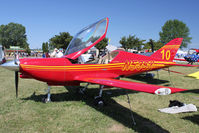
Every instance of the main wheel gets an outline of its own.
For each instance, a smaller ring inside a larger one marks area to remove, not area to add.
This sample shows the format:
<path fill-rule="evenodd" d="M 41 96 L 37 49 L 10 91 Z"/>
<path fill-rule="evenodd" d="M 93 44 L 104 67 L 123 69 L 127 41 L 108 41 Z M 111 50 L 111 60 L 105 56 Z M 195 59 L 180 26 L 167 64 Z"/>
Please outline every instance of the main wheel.
<path fill-rule="evenodd" d="M 97 106 L 101 106 L 99 107 L 104 106 L 104 99 L 103 101 L 102 97 L 95 97 L 95 99 L 94 104 Z"/>
<path fill-rule="evenodd" d="M 51 99 L 46 98 L 42 98 L 42 102 L 47 103 L 51 102 Z"/>

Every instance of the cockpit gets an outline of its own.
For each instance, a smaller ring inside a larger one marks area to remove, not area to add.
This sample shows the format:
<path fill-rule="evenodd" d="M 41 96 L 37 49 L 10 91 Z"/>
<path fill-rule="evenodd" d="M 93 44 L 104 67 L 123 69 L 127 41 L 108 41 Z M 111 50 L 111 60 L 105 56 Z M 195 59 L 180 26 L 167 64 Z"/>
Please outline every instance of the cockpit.
<path fill-rule="evenodd" d="M 86 52 L 98 43 L 105 38 L 107 31 L 109 20 L 108 18 L 104 18 L 82 29 L 81 31 L 77 33 L 71 41 L 66 50 L 64 56 L 69 59 L 73 62 L 74 61 L 80 60 L 84 57 Z M 99 64 L 100 60 L 109 60 L 110 62 L 110 55 L 105 55 L 107 56 L 103 58 L 105 59 L 101 59 L 99 58 L 97 62 L 94 62 Z M 82 64 L 81 62 L 85 62 L 83 61 L 80 62 L 80 64 Z"/>
<path fill-rule="evenodd" d="M 84 53 L 99 42 L 100 41 L 105 38 L 106 32 L 107 32 L 108 24 L 108 18 L 103 18 L 105 19 L 100 20 L 95 23 L 90 25 L 87 27 L 86 27 L 76 34 L 74 37 L 71 41 L 69 45 L 66 50 L 65 54 L 67 58 L 74 59 L 78 58 L 80 55 Z"/>

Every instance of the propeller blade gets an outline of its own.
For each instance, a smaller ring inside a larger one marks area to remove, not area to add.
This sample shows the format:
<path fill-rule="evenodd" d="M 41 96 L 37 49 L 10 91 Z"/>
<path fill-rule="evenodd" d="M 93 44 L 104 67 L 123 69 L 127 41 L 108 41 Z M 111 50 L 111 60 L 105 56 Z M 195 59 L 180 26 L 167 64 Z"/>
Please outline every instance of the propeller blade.
<path fill-rule="evenodd" d="M 18 71 L 15 71 L 15 82 L 16 94 L 16 99 L 18 96 Z"/>

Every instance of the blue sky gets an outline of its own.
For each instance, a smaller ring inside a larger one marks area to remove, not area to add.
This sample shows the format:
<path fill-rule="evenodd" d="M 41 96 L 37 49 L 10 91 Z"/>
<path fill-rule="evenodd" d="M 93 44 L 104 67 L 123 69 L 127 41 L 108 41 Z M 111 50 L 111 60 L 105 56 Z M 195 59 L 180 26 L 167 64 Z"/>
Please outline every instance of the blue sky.
<path fill-rule="evenodd" d="M 109 18 L 109 26 L 107 34 L 107 37 L 111 39 L 111 44 L 119 46 L 119 41 L 121 37 L 131 35 L 135 35 L 141 39 L 147 40 L 151 38 L 158 41 L 161 28 L 167 20 L 173 19 L 177 19 L 184 22 L 188 26 L 190 30 L 190 35 L 193 39 L 190 41 L 192 42 L 189 46 L 189 48 L 199 48 L 199 7 L 199 1 L 197 0 L 137 0 L 69 0 L 34 0 L 30 1 L 26 0 L 1 0 L 0 15 L 0 24 L 7 24 L 11 22 L 19 23 L 26 27 L 26 31 L 28 42 L 31 48 L 41 48 L 42 43 L 48 41 L 52 37 L 59 34 L 61 32 L 68 32 L 74 36 L 79 30 L 92 23 L 102 18 L 107 17 Z"/>

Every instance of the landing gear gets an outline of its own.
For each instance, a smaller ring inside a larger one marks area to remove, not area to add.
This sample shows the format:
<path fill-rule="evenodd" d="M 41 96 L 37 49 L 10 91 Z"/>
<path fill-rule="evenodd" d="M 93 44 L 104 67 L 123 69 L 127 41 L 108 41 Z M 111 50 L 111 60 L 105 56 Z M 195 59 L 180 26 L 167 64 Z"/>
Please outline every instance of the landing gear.
<path fill-rule="evenodd" d="M 94 104 L 97 106 L 104 106 L 105 105 L 104 101 L 102 97 L 104 85 L 100 85 L 100 89 L 99 94 L 98 96 L 94 97 Z M 51 96 L 50 92 L 51 86 L 48 86 L 47 93 L 47 97 L 46 97 L 41 100 L 45 103 L 51 102 Z M 88 85 L 90 85 L 90 83 L 87 83 L 87 84 L 84 88 L 80 88 L 76 91 L 80 94 L 85 94 L 86 88 L 87 90 Z"/>
<path fill-rule="evenodd" d="M 43 98 L 43 102 L 46 103 L 51 102 L 51 97 L 50 99 L 51 96 L 50 91 L 51 87 L 49 86 L 48 85 L 47 94 L 47 98 Z"/>
<path fill-rule="evenodd" d="M 102 96 L 104 85 L 100 85 L 100 88 L 99 95 L 94 97 L 94 104 L 97 106 L 104 106 L 104 101 L 102 97 Z M 81 88 L 81 87 L 76 90 L 78 91 L 76 91 L 78 94 L 85 95 L 85 92 L 89 84 L 90 86 L 90 83 L 87 83 L 85 87 Z"/>
<path fill-rule="evenodd" d="M 104 106 L 104 99 L 103 101 L 102 97 L 100 97 L 96 96 L 94 102 L 95 105 L 98 106 Z"/>
<path fill-rule="evenodd" d="M 79 94 L 83 94 L 84 95 L 86 90 L 88 86 L 89 84 L 90 86 L 90 83 L 86 83 L 88 84 L 84 87 L 82 89 L 81 87 L 77 89 L 77 93 Z"/>
<path fill-rule="evenodd" d="M 99 95 L 94 98 L 95 99 L 94 104 L 97 106 L 104 106 L 105 104 L 103 99 L 102 96 L 104 85 L 100 85 L 100 88 Z"/>
<path fill-rule="evenodd" d="M 148 78 L 154 78 L 155 74 L 153 73 L 146 73 L 145 77 Z"/>

